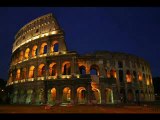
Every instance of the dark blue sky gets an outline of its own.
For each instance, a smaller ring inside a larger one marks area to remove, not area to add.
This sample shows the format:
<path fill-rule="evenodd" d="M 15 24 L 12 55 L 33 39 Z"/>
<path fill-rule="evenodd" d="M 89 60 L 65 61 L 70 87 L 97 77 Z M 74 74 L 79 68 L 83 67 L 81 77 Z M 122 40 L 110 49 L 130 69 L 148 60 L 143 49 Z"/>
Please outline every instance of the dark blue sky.
<path fill-rule="evenodd" d="M 66 42 L 69 50 L 74 50 L 81 54 L 88 53 L 92 52 L 96 50 L 103 50 L 123 52 L 134 54 L 138 56 L 143 58 L 149 62 L 151 66 L 152 76 L 160 76 L 160 8 L 144 7 L 140 8 L 140 7 L 94 7 L 63 7 L 65 8 L 59 7 L 16 7 L 0 7 L 0 42 L 1 40 L 0 49 L 0 66 L 1 70 L 0 74 L 0 78 L 7 79 L 8 77 L 8 70 L 10 62 L 12 46 L 14 39 L 15 35 L 19 29 L 32 20 L 42 15 L 49 13 L 53 13 L 56 17 L 61 27 L 64 29 Z"/>

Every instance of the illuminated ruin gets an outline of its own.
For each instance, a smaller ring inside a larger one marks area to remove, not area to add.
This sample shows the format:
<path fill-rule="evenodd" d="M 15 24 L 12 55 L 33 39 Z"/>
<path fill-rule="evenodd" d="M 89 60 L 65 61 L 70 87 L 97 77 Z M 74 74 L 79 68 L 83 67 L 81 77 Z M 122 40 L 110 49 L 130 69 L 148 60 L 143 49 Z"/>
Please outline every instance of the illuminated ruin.
<path fill-rule="evenodd" d="M 67 48 L 64 37 L 64 31 L 60 27 L 55 17 L 51 14 L 47 14 L 36 19 L 30 22 L 21 28 L 15 36 L 15 42 L 13 43 L 12 56 L 9 71 L 9 77 L 7 85 L 9 92 L 10 99 L 11 104 L 53 104 L 63 104 L 67 103 L 76 104 L 117 104 L 122 102 L 126 103 L 130 103 L 138 101 L 154 101 L 154 93 L 152 81 L 152 77 L 150 67 L 148 63 L 144 60 L 136 56 L 124 53 L 113 52 L 105 51 L 99 51 L 89 54 L 84 55 L 80 55 L 76 52 L 69 51 Z"/>

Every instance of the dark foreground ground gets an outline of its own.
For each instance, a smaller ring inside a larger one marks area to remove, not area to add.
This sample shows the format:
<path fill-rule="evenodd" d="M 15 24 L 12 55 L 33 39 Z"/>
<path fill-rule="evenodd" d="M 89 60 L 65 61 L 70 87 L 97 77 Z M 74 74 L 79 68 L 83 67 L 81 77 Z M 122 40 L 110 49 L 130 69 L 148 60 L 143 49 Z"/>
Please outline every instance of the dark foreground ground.
<path fill-rule="evenodd" d="M 50 107 L 46 107 L 45 105 L 38 105 L 40 106 L 32 105 L 0 105 L 0 113 L 9 113 L 13 114 L 20 113 L 27 113 L 31 114 L 40 113 L 46 113 L 50 114 L 59 113 L 103 113 L 108 114 L 112 113 L 119 114 L 130 113 L 134 114 L 149 113 L 155 114 L 160 113 L 160 106 L 144 105 L 93 105 L 95 106 L 87 105 L 78 105 L 70 106 L 72 105 L 64 106 L 60 106 L 58 105 Z"/>

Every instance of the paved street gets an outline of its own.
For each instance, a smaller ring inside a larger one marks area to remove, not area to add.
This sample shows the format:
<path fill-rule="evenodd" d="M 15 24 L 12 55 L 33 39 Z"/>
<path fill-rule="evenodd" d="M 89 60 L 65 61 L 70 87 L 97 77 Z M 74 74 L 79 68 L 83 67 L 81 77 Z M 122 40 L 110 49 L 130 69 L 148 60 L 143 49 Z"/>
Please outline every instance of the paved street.
<path fill-rule="evenodd" d="M 111 113 L 123 113 L 121 114 L 126 113 L 141 113 L 160 113 L 160 105 L 159 107 L 151 106 L 109 106 L 95 105 L 93 106 L 89 105 L 85 105 L 67 106 L 58 106 L 47 107 L 44 105 L 39 106 L 31 105 L 0 105 L 0 113 L 32 113 L 30 114 L 39 113 L 72 113 L 106 113 L 104 114 Z"/>

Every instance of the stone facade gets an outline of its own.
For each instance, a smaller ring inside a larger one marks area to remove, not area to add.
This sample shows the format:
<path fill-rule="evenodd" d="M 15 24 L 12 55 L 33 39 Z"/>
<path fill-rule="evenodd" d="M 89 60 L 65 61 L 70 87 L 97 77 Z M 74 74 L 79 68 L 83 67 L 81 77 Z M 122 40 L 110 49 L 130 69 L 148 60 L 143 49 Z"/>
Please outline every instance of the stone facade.
<path fill-rule="evenodd" d="M 150 67 L 148 63 L 144 60 L 136 56 L 124 53 L 113 52 L 105 51 L 99 51 L 89 54 L 84 55 L 80 55 L 76 52 L 72 51 L 68 51 L 65 41 L 64 36 L 64 31 L 60 27 L 55 17 L 51 14 L 47 14 L 36 19 L 30 22 L 23 27 L 19 30 L 15 37 L 15 42 L 13 43 L 12 56 L 9 71 L 9 77 L 7 85 L 11 102 L 11 103 L 26 104 L 66 104 L 70 103 L 75 104 L 115 104 L 123 102 L 126 103 L 130 103 L 138 101 L 154 101 L 154 92 Z"/>

